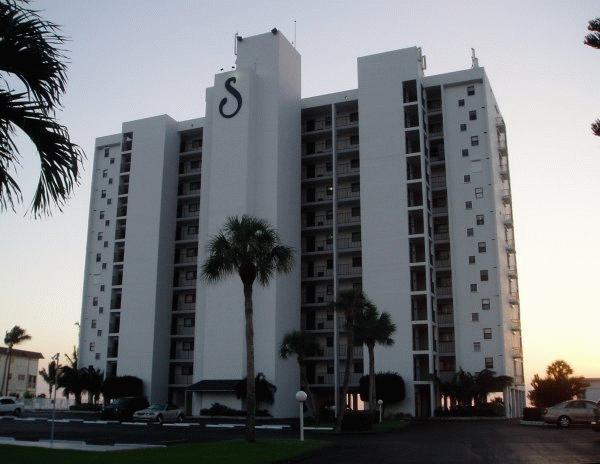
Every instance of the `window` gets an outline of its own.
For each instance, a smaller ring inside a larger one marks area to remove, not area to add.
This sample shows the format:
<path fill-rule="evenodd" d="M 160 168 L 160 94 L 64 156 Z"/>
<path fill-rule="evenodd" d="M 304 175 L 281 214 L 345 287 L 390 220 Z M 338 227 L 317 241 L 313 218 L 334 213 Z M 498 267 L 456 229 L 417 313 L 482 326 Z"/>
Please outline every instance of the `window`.
<path fill-rule="evenodd" d="M 494 367 L 493 358 L 494 357 L 486 357 L 485 360 L 485 368 L 487 369 L 491 369 Z"/>
<path fill-rule="evenodd" d="M 361 232 L 359 231 L 357 232 L 352 232 L 351 239 L 352 242 L 360 242 L 361 240 Z"/>
<path fill-rule="evenodd" d="M 481 199 L 482 197 L 483 199 L 483 188 L 481 187 L 476 187 L 475 190 L 475 198 Z"/>
<path fill-rule="evenodd" d="M 360 215 L 360 207 L 352 207 L 351 212 L 351 216 L 354 217 L 359 217 Z"/>
<path fill-rule="evenodd" d="M 97 320 L 96 319 L 92 319 L 91 322 L 91 328 L 96 328 L 97 324 Z"/>
<path fill-rule="evenodd" d="M 110 224 L 110 220 L 105 220 L 105 225 L 107 228 Z"/>
<path fill-rule="evenodd" d="M 469 111 L 469 120 L 477 120 L 477 114 L 476 110 L 473 110 Z"/>
<path fill-rule="evenodd" d="M 108 183 L 109 185 L 113 184 L 113 178 L 109 178 Z"/>
<path fill-rule="evenodd" d="M 458 102 L 458 106 L 460 107 L 464 107 L 465 105 L 465 100 L 463 99 L 459 99 Z"/>
<path fill-rule="evenodd" d="M 480 280 L 483 281 L 488 281 L 489 279 L 489 277 L 488 270 L 480 270 Z"/>
<path fill-rule="evenodd" d="M 102 172 L 102 176 L 103 178 L 107 178 L 108 174 L 108 170 L 106 169 L 105 168 Z"/>
<path fill-rule="evenodd" d="M 101 190 L 101 198 L 106 198 L 106 190 Z"/>
<path fill-rule="evenodd" d="M 475 87 L 474 85 L 470 85 L 468 86 L 467 87 L 467 96 L 471 96 L 475 95 Z"/>
<path fill-rule="evenodd" d="M 476 260 L 475 256 L 472 255 L 468 257 L 468 263 L 471 264 L 475 264 Z"/>
<path fill-rule="evenodd" d="M 101 255 L 102 254 L 98 253 L 96 255 L 96 262 L 100 262 L 101 260 Z"/>
<path fill-rule="evenodd" d="M 109 155 L 110 150 L 107 146 L 107 148 L 104 148 L 104 156 L 106 159 Z"/>
<path fill-rule="evenodd" d="M 194 270 L 192 271 L 186 271 L 186 272 L 185 276 L 186 280 L 195 280 L 196 278 L 196 271 Z"/>
<path fill-rule="evenodd" d="M 100 241 L 103 239 L 103 232 L 98 232 L 97 236 L 97 240 Z"/>
<path fill-rule="evenodd" d="M 107 264 L 106 263 L 102 263 L 102 269 L 107 269 Z"/>
<path fill-rule="evenodd" d="M 102 330 L 97 330 L 97 336 L 100 337 L 102 336 Z"/>
<path fill-rule="evenodd" d="M 478 242 L 478 249 L 479 253 L 485 253 L 486 251 L 486 242 Z"/>
<path fill-rule="evenodd" d="M 186 294 L 184 297 L 184 302 L 187 303 L 194 303 L 195 301 L 195 294 Z"/>
<path fill-rule="evenodd" d="M 104 309 L 103 307 L 99 307 L 99 311 L 98 309 L 99 314 L 103 314 L 104 310 Z"/>
<path fill-rule="evenodd" d="M 195 212 L 199 210 L 199 203 L 190 203 L 188 209 L 189 212 Z"/>
<path fill-rule="evenodd" d="M 189 341 L 182 343 L 182 351 L 193 351 L 193 342 Z"/>
<path fill-rule="evenodd" d="M 189 257 L 193 257 L 197 256 L 197 248 L 187 248 L 186 251 L 186 256 Z"/>
<path fill-rule="evenodd" d="M 183 323 L 184 327 L 193 327 L 194 325 L 194 318 L 184 318 L 184 319 Z"/>
<path fill-rule="evenodd" d="M 467 210 L 471 210 L 472 208 L 472 202 L 470 201 L 466 201 L 465 203 L 465 207 Z"/>
<path fill-rule="evenodd" d="M 488 298 L 484 298 L 481 300 L 481 304 L 482 310 L 490 310 L 490 299 Z"/>
<path fill-rule="evenodd" d="M 103 284 L 101 285 L 100 286 L 100 291 L 103 292 L 105 291 L 105 285 Z"/>
<path fill-rule="evenodd" d="M 358 182 L 353 182 L 351 185 L 351 191 L 354 192 L 359 192 L 360 190 L 360 183 Z"/>
<path fill-rule="evenodd" d="M 492 339 L 492 329 L 490 328 L 484 328 L 483 331 L 483 337 L 485 340 L 489 340 Z"/>
<path fill-rule="evenodd" d="M 463 132 L 467 130 L 467 124 L 463 123 L 461 123 L 460 126 L 460 131 Z"/>
<path fill-rule="evenodd" d="M 470 183 L 471 180 L 470 175 L 464 175 L 464 183 Z"/>
<path fill-rule="evenodd" d="M 188 225 L 187 228 L 187 233 L 191 235 L 194 235 L 198 233 L 198 226 L 194 225 Z"/>
<path fill-rule="evenodd" d="M 192 170 L 196 170 L 200 168 L 200 161 L 198 160 L 194 160 L 190 162 L 190 169 Z"/>
<path fill-rule="evenodd" d="M 477 292 L 477 284 L 470 284 L 470 291 L 473 292 Z"/>
<path fill-rule="evenodd" d="M 358 257 L 353 257 L 352 260 L 352 267 L 356 267 L 355 268 L 363 266 L 362 265 L 362 259 L 359 255 Z"/>
<path fill-rule="evenodd" d="M 200 182 L 192 182 L 189 184 L 190 190 L 191 191 L 201 190 L 200 189 Z"/>
<path fill-rule="evenodd" d="M 474 235 L 474 229 L 472 228 L 467 228 L 466 230 L 468 238 L 469 237 L 470 237 Z"/>
<path fill-rule="evenodd" d="M 104 248 L 108 248 L 108 241 L 104 241 L 104 242 L 103 244 Z"/>
<path fill-rule="evenodd" d="M 473 348 L 474 352 L 480 352 L 481 350 L 481 343 L 479 342 L 474 342 L 473 344 Z"/>
<path fill-rule="evenodd" d="M 181 368 L 181 374 L 184 375 L 193 375 L 193 365 L 182 365 Z"/>
<path fill-rule="evenodd" d="M 350 144 L 353 145 L 358 145 L 359 143 L 359 136 L 357 135 L 352 135 L 350 138 Z"/>
<path fill-rule="evenodd" d="M 101 355 L 99 354 L 101 353 L 96 353 L 95 355 L 95 359 L 98 360 L 99 360 Z"/>
<path fill-rule="evenodd" d="M 112 203 L 112 199 L 108 198 L 107 201 L 107 205 L 113 204 Z"/>
<path fill-rule="evenodd" d="M 99 219 L 104 219 L 105 215 L 105 212 L 104 211 L 100 211 L 99 214 Z"/>
<path fill-rule="evenodd" d="M 114 158 L 110 158 L 110 164 L 114 164 L 115 160 Z"/>
<path fill-rule="evenodd" d="M 93 352 L 94 350 L 95 352 L 95 342 L 90 342 L 89 345 L 89 351 Z"/>
<path fill-rule="evenodd" d="M 476 313 L 472 313 L 472 322 L 479 322 L 479 313 L 475 312 Z"/>
<path fill-rule="evenodd" d="M 476 225 L 484 225 L 484 215 L 476 215 Z"/>
<path fill-rule="evenodd" d="M 479 137 L 477 136 L 471 136 L 471 146 L 478 146 L 479 144 Z"/>
<path fill-rule="evenodd" d="M 462 149 L 462 157 L 468 157 L 469 155 L 469 150 L 465 148 L 466 149 Z"/>

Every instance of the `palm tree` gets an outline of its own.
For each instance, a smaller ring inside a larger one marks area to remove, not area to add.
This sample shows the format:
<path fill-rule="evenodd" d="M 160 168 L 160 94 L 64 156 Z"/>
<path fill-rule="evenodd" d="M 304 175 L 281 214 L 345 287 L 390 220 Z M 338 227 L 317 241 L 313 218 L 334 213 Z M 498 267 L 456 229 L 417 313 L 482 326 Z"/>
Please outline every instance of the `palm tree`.
<path fill-rule="evenodd" d="M 475 399 L 476 403 L 481 404 L 487 403 L 487 398 L 489 393 L 503 392 L 505 388 L 509 387 L 513 382 L 512 377 L 502 375 L 497 377 L 495 372 L 489 369 L 484 369 L 475 374 L 474 379 L 476 394 Z"/>
<path fill-rule="evenodd" d="M 61 368 L 60 364 L 57 369 L 56 361 L 51 361 L 48 365 L 48 371 L 44 368 L 38 372 L 40 375 L 48 385 L 49 391 L 49 398 L 52 398 L 52 394 L 54 386 L 57 381 L 56 377 L 57 373 Z"/>
<path fill-rule="evenodd" d="M 376 343 L 387 347 L 393 345 L 394 341 L 391 337 L 396 330 L 396 326 L 391 320 L 390 314 L 386 312 L 380 313 L 374 304 L 370 303 L 364 306 L 363 310 L 358 313 L 355 322 L 355 330 L 356 340 L 361 342 L 367 346 L 369 357 L 369 408 L 375 411 L 376 400 L 375 361 L 374 351 Z"/>
<path fill-rule="evenodd" d="M 310 399 L 310 403 L 314 420 L 318 425 L 319 419 L 319 411 L 315 395 L 311 391 L 306 369 L 306 357 L 314 353 L 319 349 L 319 345 L 313 334 L 299 331 L 291 331 L 284 336 L 280 349 L 280 357 L 287 360 L 291 355 L 296 355 L 300 373 L 301 384 Z"/>
<path fill-rule="evenodd" d="M 587 29 L 591 32 L 585 36 L 584 44 L 596 49 L 600 49 L 600 16 L 594 19 L 589 21 Z M 591 125 L 592 132 L 597 136 L 600 136 L 600 119 L 596 119 Z"/>
<path fill-rule="evenodd" d="M 55 118 L 55 110 L 61 106 L 60 99 L 66 88 L 66 58 L 59 47 L 68 39 L 58 34 L 59 27 L 53 23 L 42 19 L 36 11 L 24 7 L 25 2 L 9 0 L 0 3 L 0 72 L 8 75 L 10 79 L 0 79 L 0 211 L 23 201 L 21 190 L 12 173 L 18 167 L 20 154 L 15 137 L 18 128 L 35 144 L 40 158 L 40 176 L 31 206 L 31 211 L 35 217 L 50 213 L 54 205 L 60 210 L 72 192 L 74 185 L 78 184 L 84 152 L 71 141 L 66 127 L 58 123 Z M 17 90 L 10 87 L 9 82 L 19 82 L 22 87 Z"/>
<path fill-rule="evenodd" d="M 5 386 L 4 395 L 8 395 L 8 391 L 10 376 L 10 370 L 12 361 L 11 357 L 14 346 L 31 339 L 31 336 L 26 333 L 26 330 L 18 326 L 14 326 L 11 330 L 6 332 L 5 335 L 4 342 L 8 349 L 6 354 L 4 374 L 1 387 Z"/>
<path fill-rule="evenodd" d="M 76 405 L 80 405 L 82 393 L 85 388 L 85 372 L 77 367 L 78 361 L 78 355 L 76 347 L 73 347 L 73 351 L 71 356 L 65 355 L 70 364 L 62 367 L 58 377 L 58 387 L 63 387 L 63 395 L 68 398 L 72 393 L 74 396 Z"/>
<path fill-rule="evenodd" d="M 253 285 L 257 278 L 260 285 L 267 286 L 275 274 L 289 272 L 293 265 L 293 250 L 289 247 L 281 244 L 279 234 L 266 220 L 245 215 L 228 218 L 219 233 L 210 239 L 207 248 L 208 256 L 202 267 L 202 276 L 209 283 L 217 282 L 236 273 L 243 283 L 246 349 L 247 413 L 246 426 L 246 439 L 250 442 L 255 442 L 255 416 L 256 412 L 254 348 L 253 307 Z"/>
<path fill-rule="evenodd" d="M 353 364 L 354 356 L 353 357 L 355 341 L 354 337 L 355 317 L 365 309 L 365 307 L 372 304 L 360 290 L 354 289 L 349 289 L 340 292 L 336 301 L 332 302 L 331 306 L 334 310 L 342 313 L 345 319 L 346 337 L 346 355 L 344 376 L 341 395 L 341 401 L 339 402 L 336 421 L 336 431 L 340 432 L 343 419 L 346 409 L 346 398 L 349 390 L 350 376 Z"/>
<path fill-rule="evenodd" d="M 87 392 L 88 398 L 88 404 L 93 404 L 97 403 L 99 396 L 101 392 L 102 386 L 104 379 L 104 375 L 102 370 L 97 370 L 92 366 L 88 366 L 90 367 L 80 369 L 81 374 L 83 382 L 83 390 Z"/>

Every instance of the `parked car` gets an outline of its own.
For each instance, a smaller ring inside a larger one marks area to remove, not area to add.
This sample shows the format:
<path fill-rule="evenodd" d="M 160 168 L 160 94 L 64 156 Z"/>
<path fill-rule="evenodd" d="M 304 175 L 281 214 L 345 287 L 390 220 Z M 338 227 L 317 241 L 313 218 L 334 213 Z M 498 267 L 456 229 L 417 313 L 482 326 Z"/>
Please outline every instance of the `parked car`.
<path fill-rule="evenodd" d="M 591 423 L 593 430 L 597 432 L 600 432 L 600 406 L 599 407 L 597 407 L 595 412 L 594 417 Z M 600 405 L 600 402 L 599 400 L 598 404 Z"/>
<path fill-rule="evenodd" d="M 142 397 L 124 397 L 113 400 L 110 404 L 104 406 L 101 413 L 101 419 L 110 419 L 122 421 L 131 420 L 135 411 L 137 411 L 146 408 L 149 404 L 146 398 Z"/>
<path fill-rule="evenodd" d="M 594 418 L 600 404 L 587 400 L 571 400 L 553 406 L 544 410 L 542 417 L 545 422 L 554 424 L 564 428 L 568 427 L 573 423 L 581 423 L 590 424 Z"/>
<path fill-rule="evenodd" d="M 137 411 L 133 414 L 133 420 L 138 421 L 155 422 L 161 424 L 165 422 L 182 422 L 184 418 L 184 412 L 176 406 L 171 404 L 153 404 L 147 408 Z"/>
<path fill-rule="evenodd" d="M 24 409 L 24 403 L 13 397 L 5 396 L 0 397 L 0 414 L 11 414 L 14 416 L 20 416 Z"/>

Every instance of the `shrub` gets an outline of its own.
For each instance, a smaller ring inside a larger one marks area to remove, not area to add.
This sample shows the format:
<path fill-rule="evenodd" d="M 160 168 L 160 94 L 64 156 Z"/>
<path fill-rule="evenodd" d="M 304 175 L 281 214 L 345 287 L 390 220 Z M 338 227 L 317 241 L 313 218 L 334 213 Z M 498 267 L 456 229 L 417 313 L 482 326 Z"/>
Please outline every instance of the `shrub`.
<path fill-rule="evenodd" d="M 382 399 L 384 408 L 388 405 L 403 401 L 405 397 L 405 385 L 401 376 L 393 372 L 387 372 L 383 373 L 377 373 L 375 376 L 375 383 L 377 400 Z M 368 401 L 369 395 L 369 376 L 365 375 L 359 379 L 359 388 L 360 396 L 363 401 Z"/>
<path fill-rule="evenodd" d="M 235 417 L 244 416 L 247 414 L 246 411 L 234 409 L 219 403 L 213 403 L 210 408 L 201 409 L 201 415 L 212 416 L 218 416 Z M 271 417 L 267 410 L 256 410 L 256 417 Z"/>
<path fill-rule="evenodd" d="M 348 410 L 344 415 L 342 422 L 341 428 L 342 432 L 351 432 L 366 431 L 371 429 L 375 421 L 373 413 L 368 411 L 352 411 Z"/>
<path fill-rule="evenodd" d="M 143 396 L 143 383 L 141 379 L 133 376 L 113 376 L 105 379 L 102 385 L 101 391 L 106 402 L 114 398 L 134 396 Z"/>
<path fill-rule="evenodd" d="M 526 421 L 542 421 L 542 416 L 544 409 L 545 408 L 530 407 L 526 407 L 524 408 L 523 409 L 523 420 Z"/>

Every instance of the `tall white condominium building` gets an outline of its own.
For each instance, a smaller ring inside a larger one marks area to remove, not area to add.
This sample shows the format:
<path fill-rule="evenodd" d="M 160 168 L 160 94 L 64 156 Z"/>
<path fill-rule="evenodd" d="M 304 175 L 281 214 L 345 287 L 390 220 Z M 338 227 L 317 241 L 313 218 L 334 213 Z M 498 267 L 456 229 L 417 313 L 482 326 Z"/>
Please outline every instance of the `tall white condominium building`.
<path fill-rule="evenodd" d="M 504 392 L 507 416 L 517 415 L 524 402 L 520 314 L 505 126 L 484 69 L 475 62 L 471 69 L 425 77 L 422 50 L 414 47 L 358 58 L 358 89 L 301 99 L 301 59 L 297 50 L 276 30 L 268 33 L 237 40 L 236 69 L 215 74 L 214 86 L 206 90 L 206 117 L 180 122 L 164 115 L 123 123 L 121 133 L 96 139 L 80 336 L 80 363 L 103 369 L 107 375 L 132 375 L 141 378 L 150 401 L 172 400 L 195 414 L 217 402 L 238 409 L 244 407 L 233 392 L 235 384 L 246 375 L 242 286 L 237 276 L 211 286 L 198 277 L 208 241 L 231 215 L 251 214 L 266 219 L 278 229 L 284 242 L 298 250 L 297 265 L 292 273 L 275 277 L 268 287 L 255 286 L 255 368 L 277 387 L 274 404 L 265 406 L 275 417 L 295 416 L 299 375 L 295 361 L 278 358 L 279 345 L 285 332 L 301 328 L 317 335 L 321 348 L 309 361 L 308 376 L 322 403 L 334 399 L 335 372 L 342 378 L 345 368 L 345 327 L 340 323 L 335 369 L 333 314 L 328 304 L 341 289 L 362 288 L 381 310 L 389 312 L 397 328 L 394 346 L 376 348 L 377 371 L 397 371 L 406 382 L 406 397 L 395 410 L 428 417 L 441 402 L 434 378 L 447 379 L 460 369 L 474 373 L 486 368 L 513 378 L 515 384 Z M 356 408 L 358 380 L 369 367 L 365 348 L 356 346 L 349 404 Z"/>

